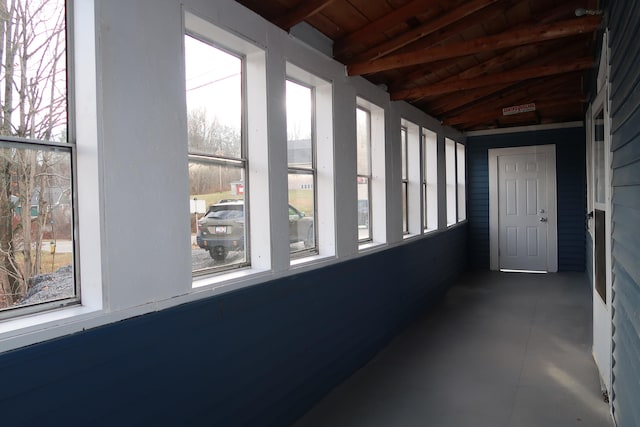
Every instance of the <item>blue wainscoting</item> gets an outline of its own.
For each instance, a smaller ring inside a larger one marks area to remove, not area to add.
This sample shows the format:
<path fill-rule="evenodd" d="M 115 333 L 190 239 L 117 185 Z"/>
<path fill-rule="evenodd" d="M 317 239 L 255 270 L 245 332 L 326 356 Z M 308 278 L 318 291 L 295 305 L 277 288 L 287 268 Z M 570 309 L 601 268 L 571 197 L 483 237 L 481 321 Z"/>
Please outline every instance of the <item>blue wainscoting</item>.
<path fill-rule="evenodd" d="M 286 426 L 308 410 L 319 398 L 369 360 L 421 311 L 426 309 L 466 270 L 467 228 L 464 224 L 445 232 L 341 263 L 116 323 L 0 355 L 0 417 L 3 426 L 263 426 Z"/>
<path fill-rule="evenodd" d="M 585 271 L 586 192 L 585 151 L 585 131 L 583 127 L 570 128 L 495 135 L 471 136 L 467 138 L 469 196 L 468 211 L 469 235 L 469 266 L 473 268 L 488 269 L 490 260 L 489 249 L 489 193 L 488 150 L 492 148 L 500 148 L 552 144 L 556 144 L 558 217 L 558 270 L 563 271 Z"/>

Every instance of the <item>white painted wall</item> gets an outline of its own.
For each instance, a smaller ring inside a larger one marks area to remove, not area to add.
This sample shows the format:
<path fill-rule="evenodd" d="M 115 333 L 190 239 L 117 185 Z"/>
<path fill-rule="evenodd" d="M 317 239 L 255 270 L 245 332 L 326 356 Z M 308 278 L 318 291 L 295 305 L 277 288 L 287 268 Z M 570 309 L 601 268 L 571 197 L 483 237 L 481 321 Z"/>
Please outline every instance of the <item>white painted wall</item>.
<path fill-rule="evenodd" d="M 384 171 L 384 220 L 374 232 L 385 244 L 370 250 L 380 250 L 403 243 L 400 189 L 400 117 L 439 133 L 439 157 L 443 157 L 444 136 L 463 142 L 463 135 L 441 126 L 437 121 L 403 102 L 390 102 L 387 92 L 359 77 L 347 77 L 344 66 L 269 23 L 232 0 L 85 0 L 76 2 L 76 90 L 77 94 L 79 231 L 83 305 L 0 323 L 0 352 L 14 348 L 291 274 L 295 271 L 311 269 L 359 256 L 357 237 L 357 208 L 355 127 L 356 95 L 384 109 L 385 134 L 384 157 L 376 157 Z M 268 192 L 268 232 L 259 233 L 258 244 L 270 241 L 270 253 L 262 260 L 252 260 L 259 268 L 249 274 L 237 273 L 209 286 L 192 287 L 189 213 L 183 39 L 185 10 L 265 50 L 266 56 L 266 117 L 256 129 L 269 145 L 261 154 L 269 166 L 269 176 L 261 177 L 260 192 Z M 333 128 L 325 138 L 334 144 L 329 161 L 333 171 L 333 217 L 327 224 L 334 229 L 332 254 L 305 264 L 290 266 L 286 209 L 287 195 L 286 140 L 284 93 L 287 62 L 312 73 L 333 85 Z M 440 195 L 444 195 L 444 168 L 440 168 Z"/>

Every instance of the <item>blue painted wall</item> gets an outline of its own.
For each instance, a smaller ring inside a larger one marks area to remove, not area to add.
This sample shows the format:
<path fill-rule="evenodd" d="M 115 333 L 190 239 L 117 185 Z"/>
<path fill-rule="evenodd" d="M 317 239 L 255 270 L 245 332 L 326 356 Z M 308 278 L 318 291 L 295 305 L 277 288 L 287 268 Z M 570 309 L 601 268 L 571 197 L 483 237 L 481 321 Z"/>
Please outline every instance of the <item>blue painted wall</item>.
<path fill-rule="evenodd" d="M 637 42 L 640 37 L 640 2 L 629 0 L 610 2 L 611 7 L 608 16 L 608 25 L 610 29 L 611 69 L 610 81 L 611 85 L 612 151 L 613 188 L 612 197 L 613 318 L 613 410 L 618 427 L 636 427 L 640 425 L 640 233 L 640 47 Z"/>
<path fill-rule="evenodd" d="M 470 268 L 488 269 L 490 264 L 489 231 L 489 196 L 488 149 L 495 148 L 556 144 L 558 215 L 558 267 L 560 271 L 584 271 L 585 267 L 586 190 L 585 153 L 585 128 L 572 128 L 496 135 L 472 136 L 467 138 L 469 196 L 468 209 L 469 237 L 469 264 Z"/>
<path fill-rule="evenodd" d="M 3 426 L 196 426 L 286 426 L 301 415 L 323 395 L 370 359 L 404 326 L 444 292 L 466 269 L 466 224 L 446 232 L 342 263 L 87 331 L 0 355 L 0 413 Z"/>

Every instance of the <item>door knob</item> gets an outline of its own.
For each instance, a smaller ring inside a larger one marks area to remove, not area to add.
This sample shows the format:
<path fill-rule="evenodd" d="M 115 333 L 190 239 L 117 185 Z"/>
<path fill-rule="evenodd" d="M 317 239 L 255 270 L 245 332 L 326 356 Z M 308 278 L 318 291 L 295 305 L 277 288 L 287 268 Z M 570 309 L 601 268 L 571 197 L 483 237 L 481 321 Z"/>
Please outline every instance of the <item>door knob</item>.
<path fill-rule="evenodd" d="M 540 217 L 539 220 L 541 222 L 547 222 L 547 218 L 543 217 Z"/>

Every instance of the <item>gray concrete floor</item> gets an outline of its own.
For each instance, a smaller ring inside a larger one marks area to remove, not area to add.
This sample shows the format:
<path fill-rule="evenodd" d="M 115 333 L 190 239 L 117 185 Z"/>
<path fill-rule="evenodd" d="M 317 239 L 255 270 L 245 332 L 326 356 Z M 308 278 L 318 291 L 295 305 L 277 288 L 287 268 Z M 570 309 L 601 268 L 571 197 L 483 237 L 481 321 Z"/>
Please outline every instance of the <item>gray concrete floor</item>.
<path fill-rule="evenodd" d="M 468 275 L 448 292 L 444 300 L 414 323 L 371 361 L 329 394 L 296 423 L 294 427 L 356 427 L 409 427 L 418 426 L 441 427 L 523 427 L 612 426 L 608 406 L 602 397 L 599 379 L 591 353 L 592 334 L 591 293 L 584 273 L 531 274 L 487 272 L 478 272 Z"/>

